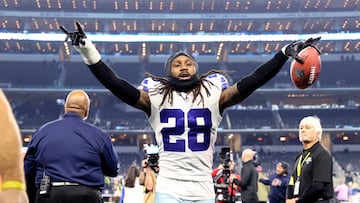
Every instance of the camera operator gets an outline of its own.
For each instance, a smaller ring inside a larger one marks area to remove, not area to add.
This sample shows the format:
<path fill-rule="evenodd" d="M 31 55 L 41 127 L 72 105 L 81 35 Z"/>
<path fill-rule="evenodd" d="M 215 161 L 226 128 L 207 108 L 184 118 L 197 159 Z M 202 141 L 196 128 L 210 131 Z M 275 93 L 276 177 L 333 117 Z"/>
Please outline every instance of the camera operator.
<path fill-rule="evenodd" d="M 158 147 L 154 145 L 144 145 L 144 150 L 146 154 L 145 158 L 142 162 L 142 168 L 143 166 L 144 172 L 140 175 L 143 176 L 139 179 L 141 179 L 140 184 L 145 186 L 145 188 L 144 203 L 154 203 L 155 201 L 155 189 L 156 185 L 157 173 L 159 172 L 158 161 L 159 156 L 158 155 Z"/>
<path fill-rule="evenodd" d="M 229 147 L 223 147 L 220 152 L 219 155 L 220 163 L 218 167 L 213 170 L 212 174 L 213 180 L 215 184 L 216 199 L 217 203 L 234 203 L 236 200 L 236 195 L 241 189 L 240 187 L 230 183 L 230 178 L 229 180 L 230 175 L 233 175 L 237 177 L 235 178 L 240 180 L 240 175 L 234 173 L 234 163 L 232 159 L 232 154 Z"/>
<path fill-rule="evenodd" d="M 216 181 L 217 184 L 223 184 L 227 182 L 228 182 L 228 185 L 227 189 L 229 197 L 228 200 L 221 200 L 217 199 L 217 203 L 231 203 L 235 202 L 236 198 L 236 193 L 241 191 L 241 187 L 234 184 L 230 184 L 229 179 L 227 180 L 229 181 L 225 180 L 225 179 L 222 174 L 223 174 L 224 166 L 223 164 L 219 164 L 219 166 L 213 170 L 212 175 L 212 176 L 215 180 L 217 176 L 218 177 Z M 233 170 L 234 170 L 234 163 L 235 162 L 231 161 L 229 169 L 230 171 L 230 175 L 232 174 L 236 176 L 236 179 L 240 180 L 240 176 L 239 174 L 235 174 Z"/>
<path fill-rule="evenodd" d="M 258 179 L 258 173 L 256 169 L 256 167 L 258 163 L 255 158 L 256 152 L 250 149 L 245 149 L 242 153 L 242 160 L 243 166 L 241 172 L 241 180 L 236 179 L 236 176 L 232 175 L 230 175 L 230 182 L 232 182 L 241 187 L 241 202 L 244 203 L 258 203 L 257 189 Z"/>

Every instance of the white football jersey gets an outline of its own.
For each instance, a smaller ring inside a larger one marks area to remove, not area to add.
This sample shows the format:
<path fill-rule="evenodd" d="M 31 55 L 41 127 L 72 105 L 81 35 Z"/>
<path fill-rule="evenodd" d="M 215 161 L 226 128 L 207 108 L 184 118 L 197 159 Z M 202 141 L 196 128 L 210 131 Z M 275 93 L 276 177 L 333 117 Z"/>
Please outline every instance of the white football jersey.
<path fill-rule="evenodd" d="M 228 81 L 222 74 L 213 74 L 208 76 L 203 83 L 211 94 L 208 96 L 204 87 L 201 87 L 201 93 L 204 99 L 202 103 L 200 94 L 193 103 L 194 96 L 192 92 L 188 93 L 173 91 L 173 104 L 170 104 L 168 98 L 166 98 L 164 104 L 160 106 L 164 96 L 159 92 L 159 88 L 163 84 L 150 78 L 146 78 L 142 83 L 140 89 L 148 92 L 151 103 L 151 114 L 149 121 L 155 133 L 156 140 L 159 147 L 159 173 L 156 191 L 183 197 L 194 196 L 194 199 L 201 197 L 211 197 L 215 194 L 213 189 L 211 173 L 212 172 L 214 148 L 217 135 L 217 128 L 222 119 L 219 110 L 219 101 L 222 90 L 228 87 Z M 168 185 L 174 182 L 179 181 L 186 184 Z M 189 191 L 187 194 L 180 194 L 176 191 Z M 206 184 L 199 187 L 199 182 L 203 182 Z M 188 190 L 193 186 L 197 186 L 197 190 L 192 189 Z M 179 190 L 179 186 L 188 188 L 182 188 Z M 193 190 L 193 194 L 189 194 Z"/>

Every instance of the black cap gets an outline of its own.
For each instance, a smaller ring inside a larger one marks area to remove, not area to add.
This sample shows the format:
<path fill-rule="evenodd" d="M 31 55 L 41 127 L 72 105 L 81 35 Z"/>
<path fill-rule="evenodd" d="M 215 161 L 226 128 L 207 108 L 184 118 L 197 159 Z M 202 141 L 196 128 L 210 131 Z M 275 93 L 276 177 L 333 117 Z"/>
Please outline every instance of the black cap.
<path fill-rule="evenodd" d="M 283 161 L 282 161 L 278 163 L 280 164 L 280 166 L 284 169 L 285 173 L 287 173 L 289 165 L 287 162 Z"/>

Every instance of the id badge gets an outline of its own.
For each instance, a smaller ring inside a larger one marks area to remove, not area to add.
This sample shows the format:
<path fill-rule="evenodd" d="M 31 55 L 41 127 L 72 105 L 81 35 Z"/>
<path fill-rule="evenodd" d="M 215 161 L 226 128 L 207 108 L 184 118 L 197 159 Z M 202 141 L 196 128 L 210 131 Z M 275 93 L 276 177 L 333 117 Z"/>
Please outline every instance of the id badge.
<path fill-rule="evenodd" d="M 294 193 L 293 194 L 297 196 L 298 194 L 299 196 L 299 193 L 300 181 L 296 181 L 294 185 Z"/>

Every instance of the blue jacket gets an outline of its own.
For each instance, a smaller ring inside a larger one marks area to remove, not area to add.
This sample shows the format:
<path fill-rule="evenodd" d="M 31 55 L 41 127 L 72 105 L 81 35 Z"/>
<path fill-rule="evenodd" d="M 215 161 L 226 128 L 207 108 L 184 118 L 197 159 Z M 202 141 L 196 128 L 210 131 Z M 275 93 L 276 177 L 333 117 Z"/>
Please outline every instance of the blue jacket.
<path fill-rule="evenodd" d="M 72 182 L 91 187 L 100 189 L 104 187 L 104 175 L 113 177 L 118 175 L 119 167 L 119 161 L 118 156 L 112 144 L 110 136 L 105 132 L 99 128 L 91 124 L 85 122 L 78 114 L 72 113 L 67 113 L 61 118 L 47 123 L 37 130 L 28 146 L 27 152 L 25 156 L 24 165 L 25 174 L 28 186 L 34 186 L 38 189 L 42 177 L 44 173 L 49 176 L 52 182 Z"/>
<path fill-rule="evenodd" d="M 269 199 L 270 203 L 285 203 L 286 199 L 286 193 L 287 187 L 289 183 L 290 177 L 289 175 L 283 176 L 285 175 L 279 175 L 275 173 L 268 178 L 270 179 L 259 179 L 260 182 L 266 185 L 270 185 Z"/>

